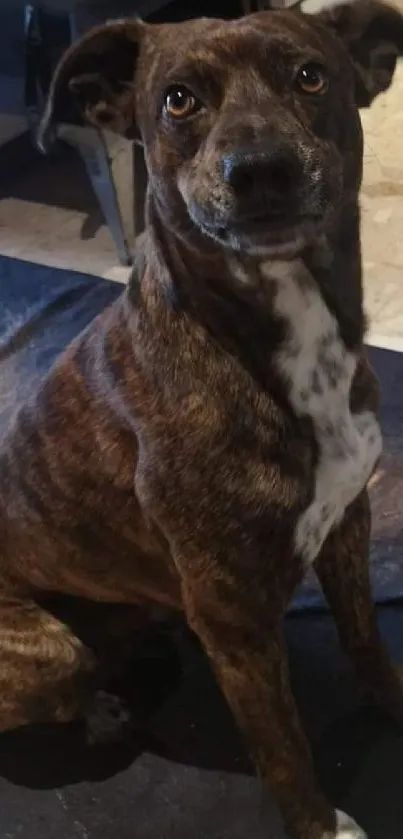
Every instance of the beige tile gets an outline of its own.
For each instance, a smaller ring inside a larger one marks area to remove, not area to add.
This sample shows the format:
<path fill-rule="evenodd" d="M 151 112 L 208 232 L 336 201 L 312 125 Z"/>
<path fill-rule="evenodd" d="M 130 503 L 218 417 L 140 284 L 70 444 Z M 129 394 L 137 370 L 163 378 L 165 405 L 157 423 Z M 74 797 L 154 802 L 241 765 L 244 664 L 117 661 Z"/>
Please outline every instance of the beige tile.
<path fill-rule="evenodd" d="M 115 247 L 109 232 L 102 219 L 97 201 L 93 195 L 89 181 L 78 160 L 73 158 L 60 162 L 51 162 L 39 159 L 37 166 L 17 180 L 10 193 L 0 198 L 0 253 L 6 255 L 57 267 L 71 269 L 122 281 L 127 277 L 127 270 L 119 266 Z"/>
<path fill-rule="evenodd" d="M 365 151 L 364 178 L 361 201 L 362 211 L 362 232 L 366 307 L 370 318 L 372 333 L 394 337 L 403 336 L 403 108 L 403 66 L 399 65 L 392 88 L 377 100 L 370 109 L 362 114 L 365 137 Z"/>

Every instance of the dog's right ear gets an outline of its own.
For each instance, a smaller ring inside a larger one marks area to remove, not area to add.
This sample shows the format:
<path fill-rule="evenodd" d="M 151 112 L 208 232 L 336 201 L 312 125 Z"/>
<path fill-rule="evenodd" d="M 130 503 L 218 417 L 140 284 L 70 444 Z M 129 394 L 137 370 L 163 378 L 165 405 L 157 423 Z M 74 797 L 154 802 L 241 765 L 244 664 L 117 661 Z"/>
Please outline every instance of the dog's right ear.
<path fill-rule="evenodd" d="M 387 90 L 392 82 L 398 59 L 403 56 L 403 15 L 399 9 L 380 0 L 303 0 L 299 9 L 304 13 L 313 14 L 316 20 L 340 39 L 350 56 L 355 76 L 355 93 L 357 106 L 361 108 L 368 107 L 377 95 Z"/>
<path fill-rule="evenodd" d="M 46 151 L 53 138 L 53 127 L 60 121 L 76 120 L 78 116 L 94 126 L 105 128 L 127 136 L 132 136 L 135 130 L 135 106 L 134 83 L 137 56 L 140 42 L 147 25 L 139 20 L 123 20 L 108 23 L 91 30 L 69 48 L 58 65 L 51 84 L 46 106 L 39 128 L 37 140 L 40 149 Z"/>

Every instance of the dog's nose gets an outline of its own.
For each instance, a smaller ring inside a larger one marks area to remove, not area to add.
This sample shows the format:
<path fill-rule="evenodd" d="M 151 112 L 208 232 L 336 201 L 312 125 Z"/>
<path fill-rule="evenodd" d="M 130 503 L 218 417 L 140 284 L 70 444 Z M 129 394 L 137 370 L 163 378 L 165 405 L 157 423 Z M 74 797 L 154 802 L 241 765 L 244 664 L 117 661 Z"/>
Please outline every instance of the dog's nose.
<path fill-rule="evenodd" d="M 298 187 L 302 172 L 302 167 L 297 155 L 292 149 L 283 147 L 261 152 L 239 152 L 228 154 L 222 158 L 222 175 L 225 183 L 229 185 L 239 199 L 254 200 L 264 195 L 265 201 L 270 200 L 273 211 L 280 211 L 295 193 Z M 270 211 L 270 206 L 266 208 Z"/>

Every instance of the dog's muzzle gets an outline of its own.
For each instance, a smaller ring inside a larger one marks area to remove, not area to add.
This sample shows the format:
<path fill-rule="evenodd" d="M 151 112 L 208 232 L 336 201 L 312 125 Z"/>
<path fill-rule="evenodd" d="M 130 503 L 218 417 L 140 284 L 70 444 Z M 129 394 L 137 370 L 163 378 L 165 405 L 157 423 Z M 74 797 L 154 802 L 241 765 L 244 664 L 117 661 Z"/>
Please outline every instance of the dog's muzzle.
<path fill-rule="evenodd" d="M 194 222 L 208 235 L 230 248 L 247 250 L 284 248 L 287 243 L 301 245 L 311 240 L 321 219 L 320 180 L 309 172 L 302 155 L 290 145 L 280 144 L 273 148 L 255 151 L 239 149 L 223 154 L 219 160 L 217 181 L 213 196 L 207 193 L 204 200 L 192 200 L 187 208 Z"/>

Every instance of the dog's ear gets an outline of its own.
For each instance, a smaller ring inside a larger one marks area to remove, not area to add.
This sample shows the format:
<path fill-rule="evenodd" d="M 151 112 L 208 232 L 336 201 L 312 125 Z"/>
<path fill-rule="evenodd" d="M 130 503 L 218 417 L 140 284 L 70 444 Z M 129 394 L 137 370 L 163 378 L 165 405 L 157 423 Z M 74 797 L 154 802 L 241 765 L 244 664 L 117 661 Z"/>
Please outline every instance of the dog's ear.
<path fill-rule="evenodd" d="M 76 121 L 78 116 L 94 126 L 106 128 L 121 134 L 131 133 L 135 125 L 134 102 L 134 81 L 139 45 L 147 25 L 138 20 L 132 21 L 114 21 L 91 30 L 83 37 L 69 48 L 60 62 L 53 77 L 44 113 L 40 125 L 37 139 L 39 147 L 45 151 L 51 142 L 54 126 L 59 122 Z"/>
<path fill-rule="evenodd" d="M 332 0 L 322 0 L 322 9 L 315 14 L 316 19 L 340 37 L 348 51 L 353 62 L 356 78 L 356 99 L 358 107 L 368 107 L 376 96 L 387 89 L 392 81 L 398 57 L 403 55 L 403 16 L 398 10 L 377 0 L 355 0 L 349 3 L 338 5 Z M 310 12 L 311 0 L 300 6 L 303 12 Z"/>

